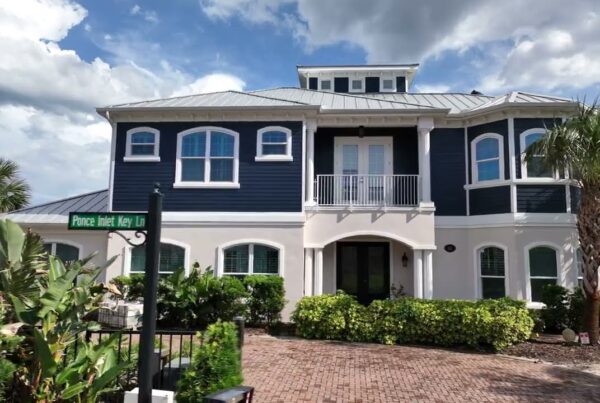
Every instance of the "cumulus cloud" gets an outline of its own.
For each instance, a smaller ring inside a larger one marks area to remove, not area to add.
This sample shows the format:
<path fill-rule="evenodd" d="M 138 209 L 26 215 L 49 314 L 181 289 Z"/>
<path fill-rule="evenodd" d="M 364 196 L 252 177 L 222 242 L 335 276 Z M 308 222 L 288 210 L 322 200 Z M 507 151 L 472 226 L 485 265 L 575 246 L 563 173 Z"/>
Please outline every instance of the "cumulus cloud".
<path fill-rule="evenodd" d="M 167 96 L 179 91 L 212 91 L 243 87 L 243 80 L 221 73 L 198 78 L 185 73 L 164 60 L 153 60 L 153 71 L 138 65 L 134 56 L 142 53 L 129 48 L 131 59 L 126 59 L 124 51 L 114 64 L 98 58 L 86 62 L 74 50 L 62 48 L 58 42 L 67 36 L 70 29 L 82 23 L 88 12 L 72 0 L 20 0 L 0 3 L 0 110 L 0 156 L 15 160 L 20 166 L 26 180 L 32 185 L 35 203 L 107 187 L 111 129 L 108 123 L 95 114 L 94 107 L 124 102 Z M 106 40 L 113 41 L 115 50 L 125 50 L 121 44 L 128 42 L 117 35 Z"/>
<path fill-rule="evenodd" d="M 219 73 L 213 73 L 200 78 L 193 82 L 173 92 L 171 96 L 181 96 L 193 94 L 231 90 L 238 91 L 242 91 L 246 85 L 244 81 L 237 77 L 229 74 Z"/>

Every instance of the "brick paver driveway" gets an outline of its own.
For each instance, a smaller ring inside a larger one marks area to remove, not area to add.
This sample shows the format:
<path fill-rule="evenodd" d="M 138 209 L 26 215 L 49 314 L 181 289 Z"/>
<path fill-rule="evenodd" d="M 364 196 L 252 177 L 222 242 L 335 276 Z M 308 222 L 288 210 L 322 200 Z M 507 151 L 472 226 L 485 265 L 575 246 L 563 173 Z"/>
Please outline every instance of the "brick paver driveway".
<path fill-rule="evenodd" d="M 462 353 L 440 349 L 402 346 L 392 346 L 316 341 L 255 335 L 247 338 L 243 356 L 244 374 L 244 384 L 254 386 L 256 390 L 255 402 L 391 402 L 414 401 L 441 402 L 552 401 L 587 402 L 600 401 L 600 377 L 561 367 L 501 357 L 490 354 Z"/>

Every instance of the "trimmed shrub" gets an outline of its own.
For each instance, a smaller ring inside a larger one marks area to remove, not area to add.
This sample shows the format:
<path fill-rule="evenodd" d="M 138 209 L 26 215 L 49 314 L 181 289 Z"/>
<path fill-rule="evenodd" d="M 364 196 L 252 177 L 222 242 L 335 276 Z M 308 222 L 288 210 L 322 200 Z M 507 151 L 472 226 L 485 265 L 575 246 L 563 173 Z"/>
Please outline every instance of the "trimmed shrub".
<path fill-rule="evenodd" d="M 298 335 L 308 338 L 329 339 L 353 341 L 373 341 L 386 344 L 418 343 L 448 346 L 456 345 L 489 346 L 497 351 L 513 344 L 527 340 L 530 335 L 534 323 L 523 303 L 506 298 L 495 300 L 470 301 L 450 300 L 426 300 L 410 298 L 373 301 L 368 308 L 357 303 L 353 297 L 343 294 L 312 297 L 305 297 L 299 302 L 292 318 L 296 324 Z"/>
<path fill-rule="evenodd" d="M 283 278 L 279 276 L 259 275 L 253 275 L 251 276 L 246 276 L 243 281 L 245 287 L 249 294 L 248 298 L 246 302 L 248 309 L 248 320 L 250 325 L 265 325 L 270 327 L 281 319 L 281 312 L 285 305 L 286 301 L 284 297 L 285 293 Z"/>
<path fill-rule="evenodd" d="M 558 333 L 563 331 L 567 327 L 569 327 L 569 298 L 570 294 L 569 290 L 559 285 L 553 284 L 548 284 L 543 287 L 542 291 L 541 302 L 547 306 L 541 310 L 540 315 L 541 318 L 544 322 L 545 330 Z"/>
<path fill-rule="evenodd" d="M 116 286 L 116 288 L 120 291 L 122 295 L 122 299 L 128 302 L 136 302 L 143 299 L 144 279 L 144 274 L 133 274 L 129 276 L 124 276 L 124 275 L 115 277 L 110 280 L 110 283 Z"/>
<path fill-rule="evenodd" d="M 581 332 L 584 331 L 584 316 L 585 296 L 582 288 L 579 287 L 569 294 L 568 299 L 568 327 L 577 332 Z"/>
<path fill-rule="evenodd" d="M 203 397 L 218 390 L 236 386 L 242 384 L 241 356 L 237 346 L 238 340 L 235 326 L 231 323 L 220 321 L 209 326 L 205 332 L 199 335 L 202 339 L 202 344 L 194 353 L 190 367 L 185 371 L 177 385 L 176 401 L 182 403 L 194 403 L 203 401 Z"/>

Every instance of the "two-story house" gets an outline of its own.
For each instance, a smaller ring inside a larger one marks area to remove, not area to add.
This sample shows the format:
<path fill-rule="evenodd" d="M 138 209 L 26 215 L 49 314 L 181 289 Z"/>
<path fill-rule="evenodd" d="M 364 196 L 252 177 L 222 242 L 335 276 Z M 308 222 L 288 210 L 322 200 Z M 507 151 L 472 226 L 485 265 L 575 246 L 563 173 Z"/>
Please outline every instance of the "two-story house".
<path fill-rule="evenodd" d="M 161 273 L 168 273 L 180 266 L 212 266 L 217 276 L 244 276 L 258 273 L 283 276 L 285 282 L 288 314 L 301 297 L 344 290 L 364 303 L 399 292 L 417 297 L 474 299 L 507 296 L 537 302 L 543 285 L 551 282 L 574 288 L 578 281 L 576 215 L 578 189 L 564 172 L 551 172 L 536 162 L 525 164 L 521 153 L 544 132 L 573 113 L 577 103 L 564 99 L 518 92 L 495 97 L 475 93 L 413 93 L 409 91 L 419 65 L 374 65 L 366 66 L 298 66 L 299 87 L 243 92 L 229 91 L 115 105 L 96 109 L 113 125 L 109 191 L 82 197 L 103 197 L 103 206 L 93 206 L 76 198 L 50 204 L 52 211 L 72 211 L 82 208 L 115 211 L 146 211 L 148 195 L 157 181 L 164 192 Z M 114 234 L 67 233 L 63 218 L 61 228 L 53 227 L 50 249 L 62 244 L 79 246 L 79 255 L 99 249 L 103 258 L 118 255 L 107 277 L 144 271 L 144 247 L 132 248 Z M 43 205 L 11 214 L 44 234 L 49 229 L 36 222 Z"/>

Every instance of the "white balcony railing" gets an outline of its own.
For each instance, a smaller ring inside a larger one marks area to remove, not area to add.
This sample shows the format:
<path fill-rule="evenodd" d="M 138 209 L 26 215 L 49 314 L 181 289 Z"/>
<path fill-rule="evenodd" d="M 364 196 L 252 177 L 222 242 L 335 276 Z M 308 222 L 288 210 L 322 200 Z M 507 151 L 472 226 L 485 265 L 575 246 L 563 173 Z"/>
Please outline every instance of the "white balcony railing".
<path fill-rule="evenodd" d="M 315 195 L 316 203 L 320 206 L 327 206 L 388 207 L 409 207 L 418 205 L 420 197 L 420 184 L 419 175 L 317 175 L 315 186 Z"/>

